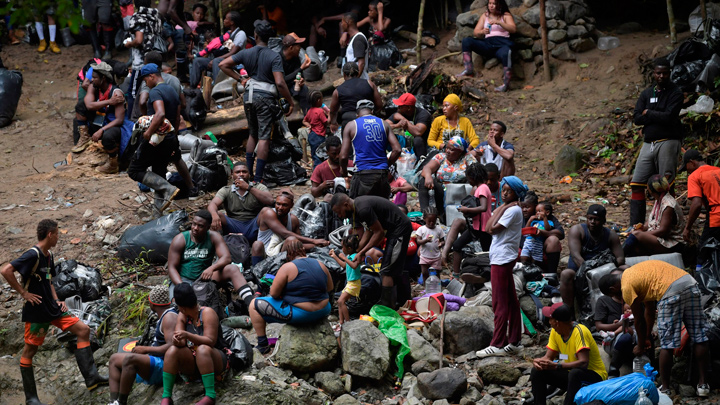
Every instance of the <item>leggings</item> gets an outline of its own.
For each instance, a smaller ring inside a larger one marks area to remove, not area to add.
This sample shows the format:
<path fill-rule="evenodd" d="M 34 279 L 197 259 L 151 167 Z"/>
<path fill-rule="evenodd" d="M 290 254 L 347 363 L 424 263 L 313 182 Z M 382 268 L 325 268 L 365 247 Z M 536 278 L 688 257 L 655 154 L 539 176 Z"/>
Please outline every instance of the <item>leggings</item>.
<path fill-rule="evenodd" d="M 490 346 L 502 348 L 509 343 L 518 344 L 521 339 L 521 318 L 519 301 L 516 294 L 513 276 L 513 271 L 515 260 L 509 263 L 501 265 L 491 265 L 492 307 L 494 314 L 494 332 Z"/>

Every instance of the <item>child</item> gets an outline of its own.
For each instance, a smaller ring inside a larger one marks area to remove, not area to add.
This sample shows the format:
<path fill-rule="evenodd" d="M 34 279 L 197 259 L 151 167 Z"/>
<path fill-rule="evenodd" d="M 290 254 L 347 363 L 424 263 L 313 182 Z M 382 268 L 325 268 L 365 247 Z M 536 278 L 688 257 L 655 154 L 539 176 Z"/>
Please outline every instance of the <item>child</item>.
<path fill-rule="evenodd" d="M 357 251 L 359 246 L 359 240 L 358 235 L 352 234 L 345 236 L 342 241 L 342 251 L 338 257 L 334 250 L 330 250 L 330 256 L 341 266 L 345 265 L 346 271 L 346 278 L 347 282 L 345 287 L 342 291 L 341 295 L 337 302 L 338 303 L 339 323 L 340 325 L 349 320 L 349 312 L 346 303 L 350 296 L 359 297 L 361 286 L 360 259 L 357 255 Z"/>
<path fill-rule="evenodd" d="M 307 138 L 311 148 L 311 154 L 313 161 L 313 169 L 323 161 L 315 154 L 317 149 L 325 140 L 326 130 L 328 118 L 322 107 L 323 101 L 322 94 L 318 91 L 313 91 L 310 95 L 311 108 L 308 111 L 303 120 L 303 125 L 311 130 Z"/>
<path fill-rule="evenodd" d="M 395 163 L 389 167 L 388 176 L 388 180 L 390 184 L 393 203 L 397 205 L 402 205 L 404 206 L 407 202 L 407 193 L 415 189 L 414 187 L 398 174 Z"/>
<path fill-rule="evenodd" d="M 224 44 L 228 41 L 231 41 L 230 34 L 232 34 L 228 31 L 220 37 L 216 37 L 213 32 L 215 31 L 208 29 L 205 34 L 205 38 L 207 43 L 206 47 L 199 52 L 197 56 L 202 57 L 206 57 L 211 53 L 215 56 L 220 56 L 225 53 L 227 53 L 227 49 L 232 49 L 232 44 L 229 48 Z M 220 52 L 218 53 L 214 52 L 219 50 L 224 47 L 226 52 Z"/>
<path fill-rule="evenodd" d="M 441 256 L 441 249 L 443 245 L 445 235 L 443 230 L 436 226 L 438 213 L 436 207 L 430 206 L 423 211 L 423 218 L 426 225 L 420 227 L 416 232 L 419 249 L 420 264 L 423 278 L 425 281 L 429 276 L 429 268 L 442 269 Z"/>
<path fill-rule="evenodd" d="M 551 231 L 554 227 L 554 222 L 548 219 L 552 214 L 552 204 L 548 203 L 539 203 L 536 207 L 536 214 L 531 216 L 527 222 L 526 227 L 531 227 L 536 228 L 538 232 L 533 235 L 528 235 L 523 246 L 521 253 L 521 262 L 526 263 L 534 261 L 539 262 L 543 262 L 543 245 L 546 237 L 539 236 L 539 230 Z"/>
<path fill-rule="evenodd" d="M 635 344 L 635 336 L 629 320 L 627 319 L 629 306 L 623 302 L 621 289 L 614 284 L 614 280 L 611 274 L 622 271 L 616 270 L 601 278 L 599 282 L 599 288 L 604 295 L 598 298 L 595 305 L 594 312 L 595 326 L 597 330 L 612 333 L 613 335 L 606 350 L 612 356 L 608 373 L 609 378 L 619 377 L 619 369 L 625 363 L 633 359 L 633 355 L 632 351 Z"/>

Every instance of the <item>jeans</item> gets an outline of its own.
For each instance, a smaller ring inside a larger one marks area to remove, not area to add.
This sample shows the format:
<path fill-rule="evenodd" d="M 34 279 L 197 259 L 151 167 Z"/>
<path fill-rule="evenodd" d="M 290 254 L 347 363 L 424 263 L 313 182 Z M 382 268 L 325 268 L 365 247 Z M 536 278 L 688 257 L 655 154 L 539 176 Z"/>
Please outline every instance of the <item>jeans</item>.
<path fill-rule="evenodd" d="M 323 162 L 316 154 L 317 149 L 321 144 L 325 142 L 325 136 L 319 135 L 312 131 L 310 131 L 308 138 L 309 143 L 311 148 L 311 154 L 313 161 L 313 170 L 317 166 Z"/>
<path fill-rule="evenodd" d="M 212 68 L 212 78 L 214 82 L 218 75 L 220 70 L 219 65 L 221 61 L 220 59 L 216 60 L 209 58 L 199 57 L 193 58 L 192 65 L 190 71 L 190 77 L 189 82 L 191 88 L 197 88 L 201 83 L 202 79 L 205 75 L 205 73 L 208 69 L 210 62 L 213 61 Z"/>
<path fill-rule="evenodd" d="M 497 57 L 500 61 L 504 67 L 511 67 L 511 48 L 514 44 L 511 39 L 503 37 L 493 37 L 481 39 L 467 37 L 462 40 L 462 52 L 474 52 L 479 54 L 485 58 Z"/>
<path fill-rule="evenodd" d="M 582 387 L 602 381 L 602 377 L 594 371 L 578 368 L 570 370 L 561 369 L 559 370 L 540 370 L 533 368 L 531 372 L 532 391 L 535 401 L 535 405 L 546 405 L 547 385 L 566 390 L 564 405 L 572 405 L 576 394 Z"/>

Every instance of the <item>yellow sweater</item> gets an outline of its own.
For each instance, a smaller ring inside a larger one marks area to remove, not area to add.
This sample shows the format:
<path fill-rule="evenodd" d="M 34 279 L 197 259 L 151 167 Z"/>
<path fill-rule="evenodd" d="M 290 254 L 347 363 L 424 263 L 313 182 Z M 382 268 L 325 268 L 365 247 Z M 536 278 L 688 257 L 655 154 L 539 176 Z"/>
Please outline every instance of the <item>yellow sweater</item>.
<path fill-rule="evenodd" d="M 431 126 L 427 142 L 429 146 L 433 146 L 439 149 L 446 142 L 443 138 L 443 131 L 447 129 L 456 129 L 454 128 L 450 128 L 447 119 L 444 115 L 438 116 L 440 117 L 435 118 Z M 468 118 L 461 116 L 458 121 L 457 129 L 464 131 L 464 137 L 470 145 L 470 150 L 475 148 L 479 145 L 480 140 L 476 134 L 472 124 Z"/>

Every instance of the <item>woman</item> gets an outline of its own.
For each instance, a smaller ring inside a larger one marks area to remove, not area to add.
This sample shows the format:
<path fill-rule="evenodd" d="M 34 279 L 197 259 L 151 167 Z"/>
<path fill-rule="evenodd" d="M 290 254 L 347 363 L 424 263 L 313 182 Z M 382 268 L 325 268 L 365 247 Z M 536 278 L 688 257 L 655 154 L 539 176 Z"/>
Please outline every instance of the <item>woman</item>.
<path fill-rule="evenodd" d="M 459 115 L 462 110 L 462 103 L 459 97 L 454 94 L 450 94 L 443 100 L 443 115 L 434 119 L 427 140 L 428 145 L 440 150 L 444 149 L 447 141 L 454 136 L 459 136 L 465 139 L 473 149 L 479 145 L 480 140 L 476 134 L 470 119 Z"/>
<path fill-rule="evenodd" d="M 213 58 L 198 57 L 192 58 L 192 65 L 190 75 L 190 84 L 191 88 L 199 88 L 202 78 L 207 70 L 212 70 L 212 75 L 213 81 L 216 79 L 220 70 L 219 65 L 221 61 L 246 48 L 247 36 L 240 28 L 242 22 L 240 13 L 236 11 L 229 11 L 223 20 L 223 24 L 229 37 L 233 44 L 231 48 L 224 54 Z"/>
<path fill-rule="evenodd" d="M 509 35 L 516 32 L 516 25 L 505 0 L 489 0 L 487 12 L 481 16 L 473 32 L 473 37 L 464 38 L 462 44 L 464 70 L 457 76 L 474 76 L 472 57 L 472 52 L 476 52 L 485 58 L 498 58 L 503 66 L 503 85 L 495 88 L 495 91 L 504 92 L 508 90 L 511 77 L 511 48 L 514 44 Z M 484 35 L 483 39 L 477 38 Z"/>
<path fill-rule="evenodd" d="M 173 405 L 172 392 L 177 374 L 190 377 L 189 382 L 201 379 L 205 390 L 205 396 L 195 404 L 210 405 L 215 404 L 215 388 L 216 374 L 220 380 L 229 367 L 228 346 L 223 337 L 219 320 L 217 314 L 211 308 L 199 306 L 192 286 L 187 283 L 181 283 L 174 288 L 174 299 L 180 313 L 177 318 L 175 331 L 172 337 L 172 345 L 165 354 L 163 369 L 163 384 L 162 405 Z"/>
<path fill-rule="evenodd" d="M 135 8 L 135 13 L 130 17 L 128 30 L 131 34 L 130 38 L 126 39 L 123 43 L 125 47 L 130 49 L 132 67 L 132 71 L 130 79 L 130 87 L 128 90 L 126 118 L 131 118 L 135 97 L 143 81 L 138 79 L 140 71 L 144 63 L 145 54 L 153 50 L 153 44 L 155 36 L 162 34 L 162 22 L 158 10 L 154 8 L 150 8 L 151 0 L 134 0 Z"/>
<path fill-rule="evenodd" d="M 420 207 L 423 212 L 429 204 L 429 191 L 434 189 L 435 204 L 439 211 L 443 211 L 444 205 L 444 195 L 443 184 L 456 183 L 466 183 L 466 170 L 471 164 L 476 163 L 475 158 L 468 153 L 468 142 L 463 138 L 459 136 L 455 136 L 447 142 L 447 146 L 444 152 L 436 154 L 424 167 L 421 173 L 421 178 L 418 185 Z"/>
<path fill-rule="evenodd" d="M 666 177 L 657 173 L 649 178 L 647 187 L 655 202 L 646 224 L 632 232 L 627 238 L 623 247 L 626 257 L 677 252 L 682 252 L 684 248 L 682 233 L 685 226 L 685 219 L 682 209 L 674 198 L 669 192 L 670 186 Z"/>
<path fill-rule="evenodd" d="M 523 220 L 523 215 L 518 203 L 524 197 L 528 190 L 527 186 L 517 176 L 507 176 L 501 181 L 503 205 L 494 211 L 484 230 L 493 236 L 490 251 L 491 277 L 492 295 L 492 307 L 494 314 L 494 328 L 493 337 L 488 347 L 475 353 L 480 357 L 484 357 L 518 353 L 523 348 L 520 344 L 521 336 L 521 319 L 520 306 L 515 290 L 515 285 L 513 277 L 513 269 L 518 256 L 519 245 L 522 236 Z"/>
<path fill-rule="evenodd" d="M 257 335 L 258 344 L 257 348 L 264 354 L 270 351 L 266 331 L 266 322 L 275 323 L 300 324 L 314 322 L 324 318 L 330 313 L 331 307 L 329 300 L 329 295 L 334 289 L 332 279 L 326 266 L 315 259 L 307 258 L 302 242 L 292 237 L 285 240 L 281 251 L 286 251 L 288 262 L 280 267 L 270 288 L 270 296 L 256 298 L 251 302 L 249 311 L 253 327 Z"/>

